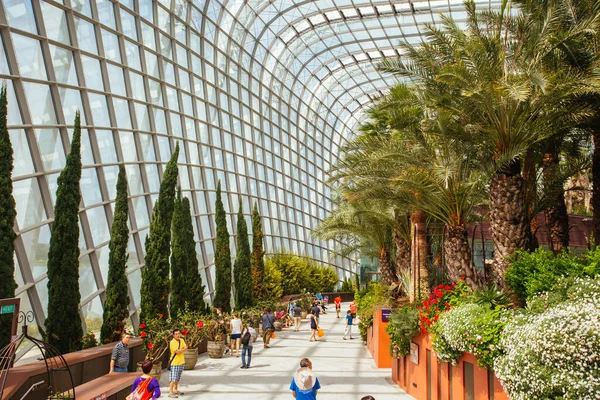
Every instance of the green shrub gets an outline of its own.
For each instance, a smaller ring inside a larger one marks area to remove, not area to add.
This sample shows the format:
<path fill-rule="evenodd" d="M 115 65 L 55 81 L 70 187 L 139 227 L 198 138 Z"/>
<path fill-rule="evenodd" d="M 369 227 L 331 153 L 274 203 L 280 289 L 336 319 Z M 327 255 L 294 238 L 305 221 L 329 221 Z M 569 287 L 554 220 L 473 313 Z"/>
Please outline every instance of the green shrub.
<path fill-rule="evenodd" d="M 280 272 L 282 277 L 283 291 L 283 295 L 299 294 L 306 292 L 312 293 L 327 292 L 332 292 L 338 280 L 337 273 L 331 268 L 322 266 L 318 263 L 308 258 L 284 251 L 271 255 L 266 259 L 266 264 L 270 264 Z"/>
<path fill-rule="evenodd" d="M 266 262 L 264 266 L 264 278 L 263 283 L 264 293 L 264 297 L 262 301 L 265 301 L 271 304 L 275 303 L 279 301 L 283 295 L 283 289 L 282 284 L 283 278 L 281 273 L 276 267 L 273 263 Z"/>
<path fill-rule="evenodd" d="M 419 313 L 413 305 L 409 305 L 400 308 L 392 313 L 390 317 L 388 326 L 386 327 L 386 331 L 390 336 L 390 353 L 393 357 L 404 356 L 408 355 L 410 352 L 410 342 L 413 337 L 419 334 L 420 330 L 419 325 Z"/>
<path fill-rule="evenodd" d="M 508 286 L 523 302 L 535 294 L 550 291 L 562 277 L 570 277 L 593 276 L 600 273 L 600 249 L 595 249 L 580 257 L 563 252 L 556 255 L 552 252 L 541 249 L 537 249 L 534 253 L 520 251 L 506 272 L 505 279 Z"/>
<path fill-rule="evenodd" d="M 357 314 L 360 320 L 358 325 L 362 340 L 366 342 L 368 328 L 373 325 L 373 313 L 380 308 L 390 308 L 392 303 L 391 292 L 391 288 L 381 282 L 377 281 L 371 283 L 368 287 L 355 293 L 355 298 L 358 309 L 357 310 Z"/>

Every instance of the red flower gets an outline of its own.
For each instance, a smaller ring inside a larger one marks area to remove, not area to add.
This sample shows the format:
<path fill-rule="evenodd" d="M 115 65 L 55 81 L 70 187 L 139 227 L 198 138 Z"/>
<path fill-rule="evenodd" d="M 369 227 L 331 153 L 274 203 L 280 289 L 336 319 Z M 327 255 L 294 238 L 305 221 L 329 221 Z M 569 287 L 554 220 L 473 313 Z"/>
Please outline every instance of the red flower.
<path fill-rule="evenodd" d="M 450 290 L 453 288 L 451 286 L 447 285 L 445 287 L 446 290 Z"/>
<path fill-rule="evenodd" d="M 161 320 L 163 318 L 163 314 L 161 313 L 162 314 L 158 314 L 158 316 Z"/>
<path fill-rule="evenodd" d="M 152 349 L 154 347 L 153 343 L 148 343 L 147 347 L 148 349 Z"/>
<path fill-rule="evenodd" d="M 465 276 L 460 276 L 460 280 L 464 281 L 465 280 Z"/>
<path fill-rule="evenodd" d="M 443 297 L 443 293 L 441 292 L 437 292 L 437 297 L 439 298 Z"/>
<path fill-rule="evenodd" d="M 186 337 L 188 333 L 188 330 L 187 329 L 183 329 L 182 332 L 183 336 Z"/>
<path fill-rule="evenodd" d="M 199 328 L 203 328 L 204 326 L 204 322 L 200 320 L 197 323 L 197 327 Z"/>
<path fill-rule="evenodd" d="M 452 287 L 455 287 L 456 285 L 456 283 L 452 283 Z"/>
<path fill-rule="evenodd" d="M 146 328 L 146 324 L 142 323 L 139 325 L 140 330 L 141 329 L 142 329 Z"/>
<path fill-rule="evenodd" d="M 143 331 L 140 333 L 141 338 L 142 337 L 143 338 L 147 336 L 147 333 Z"/>

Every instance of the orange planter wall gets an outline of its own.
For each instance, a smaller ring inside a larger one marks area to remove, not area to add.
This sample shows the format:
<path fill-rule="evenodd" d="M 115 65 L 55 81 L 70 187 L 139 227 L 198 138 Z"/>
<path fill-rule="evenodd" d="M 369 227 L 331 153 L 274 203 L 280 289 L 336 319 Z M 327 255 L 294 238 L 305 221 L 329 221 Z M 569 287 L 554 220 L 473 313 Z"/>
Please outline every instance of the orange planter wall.
<path fill-rule="evenodd" d="M 388 322 L 381 322 L 382 311 L 379 310 L 374 313 L 373 320 L 373 326 L 368 330 L 367 339 L 367 346 L 378 368 L 392 368 L 392 359 L 389 353 L 390 338 L 385 330 L 388 325 Z"/>
<path fill-rule="evenodd" d="M 408 393 L 418 400 L 447 400 L 451 398 L 455 400 L 509 400 L 495 376 L 489 376 L 488 370 L 477 366 L 476 358 L 471 354 L 465 352 L 456 365 L 451 366 L 447 363 L 439 363 L 432 349 L 429 335 L 422 334 L 411 340 L 419 346 L 418 353 L 418 365 L 412 362 L 409 356 L 392 360 L 392 379 Z"/>

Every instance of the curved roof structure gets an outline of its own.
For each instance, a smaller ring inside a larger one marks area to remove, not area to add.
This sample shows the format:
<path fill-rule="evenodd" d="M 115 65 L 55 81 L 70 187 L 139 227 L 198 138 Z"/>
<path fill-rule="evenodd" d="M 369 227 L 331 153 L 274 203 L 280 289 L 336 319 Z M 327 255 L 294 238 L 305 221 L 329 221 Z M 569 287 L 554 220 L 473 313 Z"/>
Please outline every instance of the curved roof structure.
<path fill-rule="evenodd" d="M 420 42 L 423 24 L 439 22 L 441 13 L 448 13 L 459 21 L 464 18 L 464 6 L 457 0 L 407 1 L 319 0 L 315 1 L 213 0 L 1 0 L 0 5 L 0 76 L 8 85 L 10 134 L 15 152 L 14 191 L 18 212 L 16 226 L 17 294 L 43 327 L 47 301 L 46 264 L 57 178 L 66 161 L 75 110 L 81 110 L 83 128 L 82 149 L 84 167 L 81 184 L 83 198 L 80 210 L 80 267 L 81 311 L 87 330 L 97 330 L 102 313 L 118 164 L 125 163 L 129 180 L 130 228 L 128 275 L 130 290 L 132 323 L 136 323 L 145 240 L 163 169 L 177 140 L 182 146 L 179 162 L 179 182 L 185 195 L 191 199 L 202 278 L 209 297 L 213 291 L 214 227 L 213 215 L 216 181 L 222 181 L 231 234 L 240 198 L 247 218 L 255 201 L 263 217 L 266 251 L 286 248 L 335 266 L 341 279 L 358 270 L 355 261 L 334 256 L 335 244 L 313 240 L 311 232 L 330 209 L 330 191 L 326 184 L 327 172 L 339 157 L 339 148 L 351 137 L 367 106 L 397 80 L 376 70 L 376 64 L 384 57 L 396 57 L 399 41 Z M 481 2 L 484 7 L 492 7 L 497 0 Z"/>

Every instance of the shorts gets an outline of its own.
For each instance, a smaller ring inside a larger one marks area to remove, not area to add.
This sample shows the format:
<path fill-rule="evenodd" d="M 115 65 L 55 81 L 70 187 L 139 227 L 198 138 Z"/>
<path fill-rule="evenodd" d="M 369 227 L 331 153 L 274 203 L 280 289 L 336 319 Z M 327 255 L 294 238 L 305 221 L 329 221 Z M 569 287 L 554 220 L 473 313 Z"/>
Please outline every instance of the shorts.
<path fill-rule="evenodd" d="M 241 337 L 241 333 L 237 333 L 239 334 L 231 334 L 231 339 L 233 340 L 240 339 Z"/>
<path fill-rule="evenodd" d="M 177 365 L 171 365 L 170 374 L 170 379 L 169 377 L 170 382 L 179 382 L 183 371 L 184 369 L 184 364 L 181 364 Z"/>
<path fill-rule="evenodd" d="M 341 309 L 341 305 L 337 305 L 336 303 L 336 307 L 335 305 L 336 309 Z"/>

